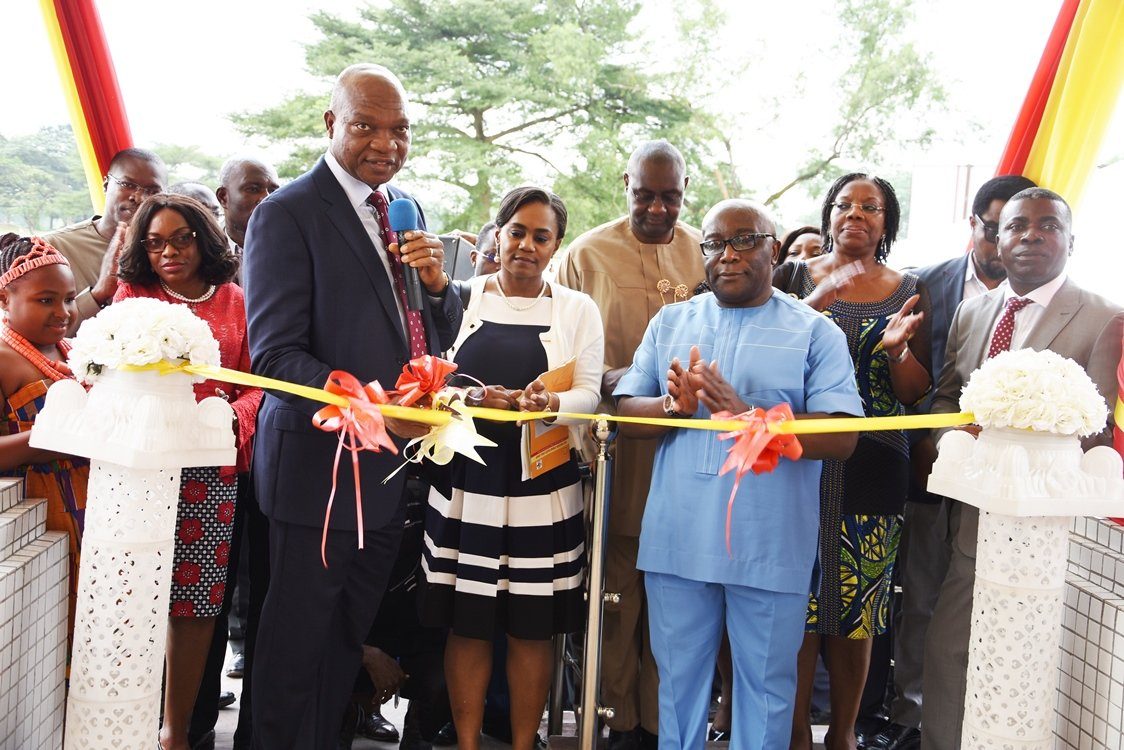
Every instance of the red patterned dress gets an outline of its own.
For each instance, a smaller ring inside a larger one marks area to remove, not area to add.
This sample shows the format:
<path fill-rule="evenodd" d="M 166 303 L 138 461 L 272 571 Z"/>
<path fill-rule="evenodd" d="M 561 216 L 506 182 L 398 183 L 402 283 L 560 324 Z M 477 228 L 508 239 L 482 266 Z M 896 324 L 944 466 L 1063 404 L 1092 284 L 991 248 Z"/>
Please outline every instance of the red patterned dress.
<path fill-rule="evenodd" d="M 238 421 L 236 467 L 192 467 L 183 469 L 177 518 L 170 611 L 172 617 L 209 617 L 217 615 L 224 598 L 239 474 L 248 470 L 257 413 L 262 396 L 262 390 L 214 380 L 207 380 L 194 386 L 196 400 L 218 395 L 230 402 Z M 206 321 L 219 344 L 221 367 L 247 372 L 250 368 L 243 290 L 233 283 L 221 284 L 208 299 L 195 303 L 185 303 L 166 294 L 158 284 L 141 286 L 122 283 L 113 301 L 137 297 L 151 298 L 174 304 L 186 304 L 195 315 Z"/>

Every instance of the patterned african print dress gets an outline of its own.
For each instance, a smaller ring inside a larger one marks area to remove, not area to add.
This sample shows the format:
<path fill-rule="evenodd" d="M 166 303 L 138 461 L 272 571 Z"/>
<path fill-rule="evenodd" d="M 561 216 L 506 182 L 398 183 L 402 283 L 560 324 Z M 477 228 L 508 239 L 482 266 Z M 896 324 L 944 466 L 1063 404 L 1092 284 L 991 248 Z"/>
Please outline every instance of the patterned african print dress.
<path fill-rule="evenodd" d="M 248 470 L 257 412 L 262 396 L 262 390 L 209 379 L 194 385 L 196 401 L 215 396 L 229 401 L 237 419 L 237 465 L 224 467 L 189 467 L 182 470 L 176 525 L 170 605 L 170 616 L 203 618 L 217 615 L 223 602 L 232 540 L 239 474 Z M 159 286 L 136 285 L 121 283 L 115 296 L 114 301 L 135 297 L 153 298 L 173 304 L 186 304 L 192 313 L 206 322 L 219 345 L 221 367 L 250 371 L 244 299 L 241 289 L 232 283 L 219 285 L 212 296 L 197 303 L 184 303 L 168 295 Z"/>
<path fill-rule="evenodd" d="M 1 472 L 0 476 L 25 478 L 25 498 L 45 498 L 47 502 L 46 529 L 67 533 L 69 540 L 69 605 L 68 640 L 72 638 L 77 592 L 81 542 L 83 530 L 89 472 L 89 462 L 86 458 L 72 457 L 39 464 L 32 464 Z M 0 428 L 0 434 L 11 435 L 29 431 L 44 404 L 47 391 L 53 381 L 45 379 L 29 383 L 8 397 L 6 403 L 6 420 Z"/>
<path fill-rule="evenodd" d="M 893 571 L 901 530 L 901 514 L 909 484 L 909 445 L 905 431 L 861 432 L 855 452 L 847 461 L 824 460 L 821 477 L 821 518 L 817 569 L 820 591 L 810 594 L 806 631 L 863 640 L 884 633 L 888 626 Z M 859 303 L 838 300 L 823 312 L 844 331 L 855 367 L 856 381 L 866 417 L 903 415 L 905 409 L 893 392 L 888 356 L 882 348 L 881 338 L 889 320 L 913 294 L 922 293 L 916 309 L 926 314 L 911 351 L 929 353 L 928 300 L 917 277 L 907 273 L 890 297 L 877 302 Z M 802 299 L 816 289 L 806 265 L 800 262 L 793 283 Z"/>

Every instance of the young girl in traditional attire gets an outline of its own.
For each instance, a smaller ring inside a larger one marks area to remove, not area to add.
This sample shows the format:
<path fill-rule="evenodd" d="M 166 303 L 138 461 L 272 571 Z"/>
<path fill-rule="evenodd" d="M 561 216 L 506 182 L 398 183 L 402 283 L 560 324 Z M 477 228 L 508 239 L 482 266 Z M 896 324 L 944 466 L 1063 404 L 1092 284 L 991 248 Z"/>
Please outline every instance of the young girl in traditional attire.
<path fill-rule="evenodd" d="M 0 425 L 0 476 L 25 478 L 25 497 L 47 499 L 46 529 L 68 533 L 70 554 L 69 638 L 73 633 L 80 553 L 89 470 L 89 460 L 29 447 L 29 434 L 38 412 L 42 409 L 48 388 L 56 381 L 74 377 L 65 362 L 70 347 L 63 338 L 75 311 L 75 281 L 66 258 L 43 240 L 8 234 L 0 238 L 0 304 L 5 318 L 0 333 L 0 393 L 6 418 Z"/>

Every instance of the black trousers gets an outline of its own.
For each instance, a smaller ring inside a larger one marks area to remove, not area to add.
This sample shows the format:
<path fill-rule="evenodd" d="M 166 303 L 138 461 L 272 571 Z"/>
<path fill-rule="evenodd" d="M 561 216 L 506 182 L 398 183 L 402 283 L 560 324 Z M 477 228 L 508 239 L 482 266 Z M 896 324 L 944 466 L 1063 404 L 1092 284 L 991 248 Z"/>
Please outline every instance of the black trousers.
<path fill-rule="evenodd" d="M 253 747 L 262 750 L 335 750 L 341 722 L 361 660 L 361 646 L 372 625 L 395 560 L 402 532 L 405 504 L 400 503 L 398 512 L 383 529 L 364 532 L 364 550 L 357 549 L 357 532 L 329 530 L 327 541 L 328 568 L 321 563 L 321 529 L 270 519 L 270 583 L 257 636 L 253 668 Z"/>

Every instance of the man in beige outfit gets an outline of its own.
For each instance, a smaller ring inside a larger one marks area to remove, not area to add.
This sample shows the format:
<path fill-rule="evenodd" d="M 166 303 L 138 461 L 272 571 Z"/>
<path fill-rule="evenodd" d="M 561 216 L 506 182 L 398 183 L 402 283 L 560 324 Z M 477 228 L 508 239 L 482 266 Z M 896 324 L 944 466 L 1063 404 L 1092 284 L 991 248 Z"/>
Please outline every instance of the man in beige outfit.
<path fill-rule="evenodd" d="M 557 282 L 590 295 L 600 309 L 605 331 L 605 372 L 602 384 L 603 410 L 614 412 L 611 394 L 630 363 L 651 318 L 663 305 L 686 300 L 704 276 L 700 231 L 678 221 L 688 180 L 682 154 L 665 140 L 642 143 L 631 155 L 623 180 L 630 213 L 591 230 L 572 241 L 559 265 Z M 603 626 L 601 704 L 614 708 L 615 716 L 607 722 L 610 728 L 609 747 L 615 750 L 656 746 L 658 691 L 658 677 L 648 642 L 646 603 L 642 576 L 636 569 L 641 520 L 649 488 L 656 441 L 617 438 L 605 562 L 605 591 L 621 593 L 619 604 L 606 603 Z"/>

